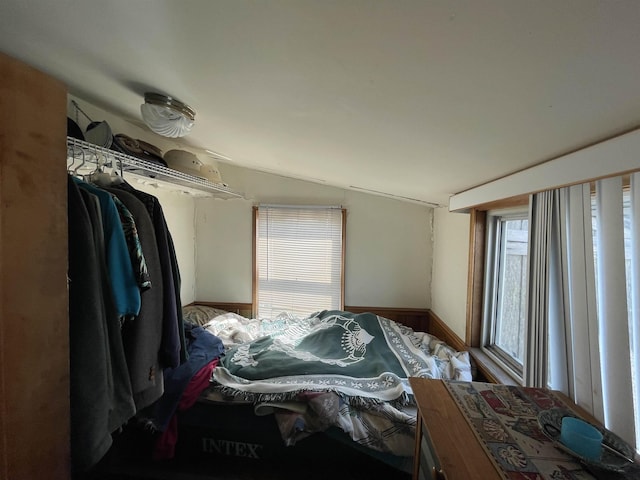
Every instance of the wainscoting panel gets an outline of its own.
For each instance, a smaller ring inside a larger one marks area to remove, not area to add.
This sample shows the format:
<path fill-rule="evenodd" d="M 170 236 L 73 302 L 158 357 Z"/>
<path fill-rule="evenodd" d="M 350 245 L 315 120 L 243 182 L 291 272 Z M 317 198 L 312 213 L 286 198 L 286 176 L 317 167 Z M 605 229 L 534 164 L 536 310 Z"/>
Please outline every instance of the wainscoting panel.
<path fill-rule="evenodd" d="M 405 325 L 416 331 L 429 332 L 429 309 L 423 309 L 399 308 L 375 307 L 350 306 L 345 306 L 344 310 L 354 313 L 362 313 L 369 312 Z"/>
<path fill-rule="evenodd" d="M 426 331 L 444 341 L 449 345 L 459 351 L 468 350 L 468 348 L 463 340 L 450 329 L 446 323 L 433 312 L 429 309 L 429 329 Z"/>
<path fill-rule="evenodd" d="M 192 304 L 199 305 L 203 305 L 235 313 L 244 317 L 249 318 L 254 318 L 253 311 L 253 307 L 251 303 L 218 302 L 197 301 Z"/>

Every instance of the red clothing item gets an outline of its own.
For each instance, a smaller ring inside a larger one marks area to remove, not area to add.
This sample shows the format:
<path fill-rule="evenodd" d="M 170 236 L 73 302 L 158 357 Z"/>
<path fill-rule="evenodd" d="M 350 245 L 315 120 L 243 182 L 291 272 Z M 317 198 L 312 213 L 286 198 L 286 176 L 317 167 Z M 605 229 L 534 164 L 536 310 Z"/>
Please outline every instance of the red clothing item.
<path fill-rule="evenodd" d="M 199 370 L 191 379 L 181 397 L 177 407 L 177 411 L 182 411 L 192 407 L 204 389 L 208 386 L 213 371 L 220 359 L 216 358 Z M 177 414 L 174 414 L 171 419 L 166 429 L 161 435 L 156 442 L 153 454 L 153 460 L 159 460 L 175 458 L 175 446 L 177 442 L 178 432 Z"/>

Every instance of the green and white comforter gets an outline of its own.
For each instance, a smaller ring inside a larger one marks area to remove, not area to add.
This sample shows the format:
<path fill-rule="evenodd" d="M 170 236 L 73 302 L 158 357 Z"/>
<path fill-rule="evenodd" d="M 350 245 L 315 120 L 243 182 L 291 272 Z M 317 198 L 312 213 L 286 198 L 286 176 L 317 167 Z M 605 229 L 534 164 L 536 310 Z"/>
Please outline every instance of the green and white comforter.
<path fill-rule="evenodd" d="M 415 413 L 408 377 L 471 380 L 471 368 L 467 352 L 457 352 L 436 338 L 371 313 L 355 314 L 342 311 L 323 311 L 303 319 L 282 318 L 268 324 L 270 334 L 230 348 L 213 373 L 212 382 L 216 389 L 228 395 L 254 403 L 257 413 L 268 411 L 279 412 L 278 420 L 285 442 L 291 444 L 311 432 L 335 426 L 349 433 L 355 441 L 379 451 L 408 456 L 412 455 Z M 283 328 L 273 329 L 277 323 Z"/>

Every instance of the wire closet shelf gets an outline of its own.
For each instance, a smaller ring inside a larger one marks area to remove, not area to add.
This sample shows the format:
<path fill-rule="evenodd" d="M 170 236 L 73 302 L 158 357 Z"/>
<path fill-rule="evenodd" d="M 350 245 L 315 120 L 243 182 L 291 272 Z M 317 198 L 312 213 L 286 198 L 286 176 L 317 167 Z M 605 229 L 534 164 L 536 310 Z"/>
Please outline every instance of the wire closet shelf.
<path fill-rule="evenodd" d="M 195 191 L 202 195 L 220 198 L 243 198 L 243 194 L 230 189 L 226 185 L 213 183 L 205 179 L 187 174 L 173 169 L 112 150 L 72 137 L 67 137 L 67 155 L 68 169 L 77 171 L 84 166 L 90 167 L 93 171 L 101 167 L 115 168 L 121 175 L 128 174 L 146 184 L 157 184 L 188 193 Z"/>

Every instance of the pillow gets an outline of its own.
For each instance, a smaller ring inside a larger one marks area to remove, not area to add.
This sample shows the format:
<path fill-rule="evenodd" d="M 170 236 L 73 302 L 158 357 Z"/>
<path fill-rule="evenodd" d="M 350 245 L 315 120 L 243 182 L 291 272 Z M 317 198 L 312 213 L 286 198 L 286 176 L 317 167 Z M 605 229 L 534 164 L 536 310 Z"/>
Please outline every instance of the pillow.
<path fill-rule="evenodd" d="M 204 305 L 190 305 L 182 308 L 183 316 L 184 320 L 198 325 L 203 326 L 215 317 L 228 313 L 227 311 Z"/>

